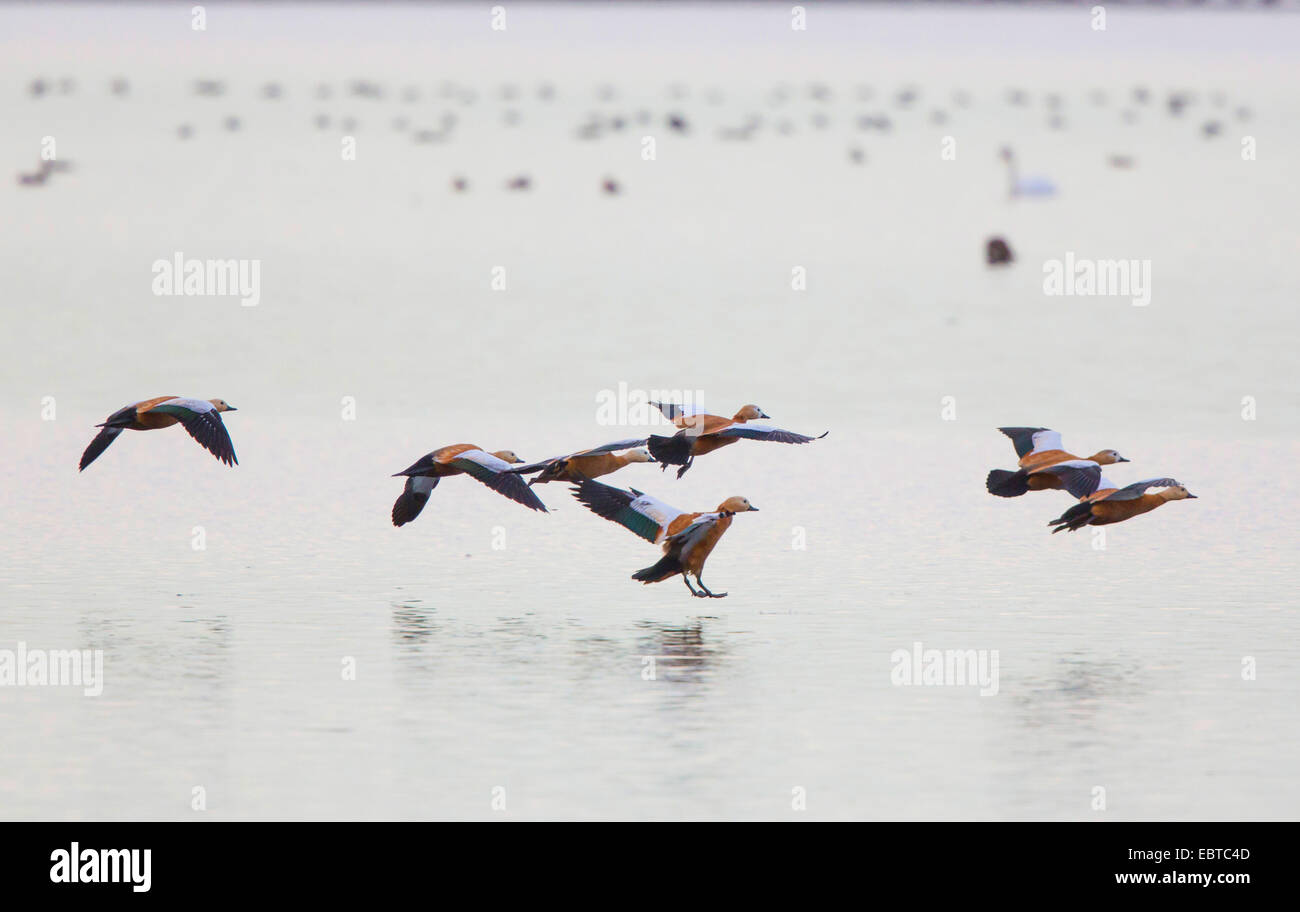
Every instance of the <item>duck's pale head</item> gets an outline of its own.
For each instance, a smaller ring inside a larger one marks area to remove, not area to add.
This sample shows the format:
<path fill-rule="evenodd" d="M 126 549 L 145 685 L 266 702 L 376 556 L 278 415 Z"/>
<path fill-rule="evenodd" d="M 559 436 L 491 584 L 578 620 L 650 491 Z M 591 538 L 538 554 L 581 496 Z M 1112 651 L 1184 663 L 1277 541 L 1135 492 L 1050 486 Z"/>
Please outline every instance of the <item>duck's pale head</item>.
<path fill-rule="evenodd" d="M 735 513 L 753 511 L 758 511 L 758 508 L 750 503 L 747 498 L 740 496 L 731 496 L 719 505 L 718 512 Z"/>
<path fill-rule="evenodd" d="M 1109 449 L 1098 452 L 1090 460 L 1101 465 L 1109 465 L 1131 461 L 1128 458 L 1124 457 L 1117 451 L 1113 449 Z"/>
<path fill-rule="evenodd" d="M 1166 489 L 1163 493 L 1165 500 L 1197 499 L 1197 496 L 1189 492 L 1186 487 L 1180 484 Z"/>
<path fill-rule="evenodd" d="M 217 412 L 225 412 L 238 410 L 235 407 L 231 406 L 223 399 L 216 399 L 208 400 L 214 407 Z"/>
<path fill-rule="evenodd" d="M 629 463 L 654 463 L 656 461 L 646 448 L 642 447 L 629 450 L 624 454 Z"/>
<path fill-rule="evenodd" d="M 737 419 L 746 421 L 760 419 L 766 419 L 770 417 L 757 406 L 752 404 L 746 404 L 736 414 Z"/>
<path fill-rule="evenodd" d="M 510 464 L 518 464 L 524 462 L 511 450 L 501 450 L 490 454 Z"/>

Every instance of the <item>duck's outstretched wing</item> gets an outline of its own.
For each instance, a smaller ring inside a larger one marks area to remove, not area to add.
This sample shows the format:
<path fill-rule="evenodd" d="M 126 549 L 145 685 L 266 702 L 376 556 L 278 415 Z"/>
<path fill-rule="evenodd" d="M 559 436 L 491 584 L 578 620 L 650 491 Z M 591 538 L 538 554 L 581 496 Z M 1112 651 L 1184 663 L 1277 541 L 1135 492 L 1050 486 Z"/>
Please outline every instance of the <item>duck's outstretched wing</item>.
<path fill-rule="evenodd" d="M 408 476 L 403 492 L 394 503 L 392 511 L 392 521 L 394 526 L 399 527 L 411 521 L 418 516 L 428 501 L 431 492 L 437 485 L 439 480 L 438 476 Z"/>
<path fill-rule="evenodd" d="M 106 426 L 100 431 L 83 452 L 79 466 L 79 471 L 84 471 L 94 460 L 99 457 L 123 430 L 119 427 L 110 427 Z"/>
<path fill-rule="evenodd" d="M 716 432 L 712 436 L 742 438 L 760 440 L 790 444 L 804 444 L 827 436 L 828 431 L 816 436 L 805 435 L 795 432 L 761 425 L 747 424 L 735 424 Z"/>
<path fill-rule="evenodd" d="M 651 543 L 660 541 L 669 524 L 683 512 L 655 498 L 633 489 L 627 491 L 591 480 L 587 480 L 571 487 L 572 492 L 578 500 L 599 516 L 621 525 Z"/>
<path fill-rule="evenodd" d="M 723 513 L 713 512 L 701 514 L 692 521 L 690 525 L 671 536 L 665 541 L 664 548 L 666 554 L 677 557 L 683 563 L 688 559 L 691 551 L 722 517 Z"/>
<path fill-rule="evenodd" d="M 231 439 L 219 413 L 213 405 L 205 400 L 189 399 L 173 399 L 152 407 L 149 411 L 175 416 L 192 437 L 219 460 L 227 465 L 233 466 L 238 463 Z"/>
<path fill-rule="evenodd" d="M 1101 489 L 1115 488 L 1113 484 L 1103 479 L 1100 464 L 1088 460 L 1068 460 L 1063 462 L 1030 471 L 1029 475 L 1040 474 L 1051 474 L 1058 478 L 1067 492 L 1077 499 L 1082 500 L 1091 496 Z"/>
<path fill-rule="evenodd" d="M 483 483 L 496 492 L 529 508 L 543 512 L 548 512 L 544 504 L 518 475 L 510 473 L 511 464 L 482 450 L 470 449 L 459 453 L 445 463 L 465 472 Z"/>
<path fill-rule="evenodd" d="M 1134 500 L 1143 495 L 1148 488 L 1157 487 L 1174 487 L 1179 486 L 1179 482 L 1172 478 L 1164 477 L 1139 481 L 1118 490 L 1105 499 L 1112 501 Z"/>
<path fill-rule="evenodd" d="M 1061 435 L 1057 432 L 1046 428 L 1036 427 L 1002 427 L 997 429 L 1011 439 L 1018 457 L 1023 458 L 1031 453 L 1063 449 Z"/>

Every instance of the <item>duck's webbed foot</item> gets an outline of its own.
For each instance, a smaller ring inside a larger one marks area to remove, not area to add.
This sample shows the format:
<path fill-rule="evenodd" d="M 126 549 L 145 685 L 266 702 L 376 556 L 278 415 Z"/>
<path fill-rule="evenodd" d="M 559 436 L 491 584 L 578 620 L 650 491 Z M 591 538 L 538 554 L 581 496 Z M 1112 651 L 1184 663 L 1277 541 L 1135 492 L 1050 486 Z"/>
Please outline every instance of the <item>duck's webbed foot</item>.
<path fill-rule="evenodd" d="M 713 593 L 704 585 L 701 579 L 697 575 L 697 583 L 703 595 L 710 598 L 719 598 L 726 597 L 729 593 Z"/>
<path fill-rule="evenodd" d="M 682 572 L 682 578 L 686 586 L 693 596 L 698 597 L 706 597 L 704 593 L 696 590 L 691 584 L 686 574 Z"/>

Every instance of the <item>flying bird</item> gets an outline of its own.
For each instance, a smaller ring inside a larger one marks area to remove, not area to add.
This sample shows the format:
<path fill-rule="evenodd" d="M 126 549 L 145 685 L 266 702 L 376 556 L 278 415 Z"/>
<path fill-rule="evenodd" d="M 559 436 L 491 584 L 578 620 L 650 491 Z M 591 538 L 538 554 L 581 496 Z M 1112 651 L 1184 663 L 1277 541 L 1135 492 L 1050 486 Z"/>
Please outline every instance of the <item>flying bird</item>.
<path fill-rule="evenodd" d="M 745 405 L 730 419 L 704 413 L 697 408 L 670 403 L 652 403 L 681 430 L 671 436 L 651 435 L 647 441 L 649 451 L 665 470 L 669 464 L 679 466 L 677 477 L 682 477 L 691 466 L 695 457 L 709 453 L 742 439 L 764 440 L 790 444 L 803 444 L 825 437 L 828 432 L 815 437 L 767 426 L 748 424 L 753 420 L 770 418 L 756 405 Z"/>
<path fill-rule="evenodd" d="M 685 513 L 655 498 L 634 489 L 626 491 L 587 479 L 571 488 L 574 496 L 597 515 L 619 524 L 651 543 L 662 545 L 664 556 L 655 564 L 634 573 L 631 578 L 647 584 L 662 581 L 679 574 L 694 597 L 724 598 L 728 593 L 713 593 L 703 584 L 701 576 L 706 560 L 730 525 L 734 514 L 759 510 L 745 498 L 738 496 L 728 497 L 712 512 Z M 692 587 L 689 577 L 693 575 L 699 588 Z"/>
<path fill-rule="evenodd" d="M 1147 479 L 1120 488 L 1103 476 L 1099 465 L 1081 459 L 1053 466 L 1050 471 L 1057 475 L 1071 494 L 1079 498 L 1080 502 L 1049 523 L 1053 533 L 1068 529 L 1074 531 L 1088 525 L 1106 525 L 1120 522 L 1155 509 L 1168 501 L 1197 498 L 1180 483 L 1169 477 Z M 1161 489 L 1153 493 L 1145 493 L 1152 488 Z"/>
<path fill-rule="evenodd" d="M 986 486 L 989 493 L 1003 497 L 1018 497 L 1031 490 L 1060 489 L 1064 486 L 1059 476 L 1043 471 L 1056 464 L 1081 458 L 1063 450 L 1059 432 L 1044 428 L 1024 427 L 1005 427 L 997 429 L 1011 439 L 1019 457 L 1019 469 L 1015 471 L 995 469 L 987 473 Z M 1086 459 L 1098 465 L 1108 465 L 1130 461 L 1111 448 L 1099 452 Z"/>
<path fill-rule="evenodd" d="M 163 396 L 129 405 L 110 415 L 106 421 L 96 426 L 102 429 L 85 450 L 78 469 L 82 471 L 101 455 L 123 430 L 149 430 L 163 428 L 180 423 L 191 436 L 223 463 L 232 466 L 238 463 L 230 438 L 219 413 L 237 410 L 221 399 L 205 400 L 172 396 Z"/>
<path fill-rule="evenodd" d="M 547 512 L 546 507 L 517 474 L 508 473 L 510 466 L 523 461 L 511 451 L 505 450 L 489 453 L 472 444 L 459 444 L 436 449 L 393 477 L 406 477 L 405 489 L 394 504 L 392 510 L 392 525 L 399 527 L 418 517 L 441 478 L 461 474 L 468 474 L 504 496 L 534 510 Z"/>

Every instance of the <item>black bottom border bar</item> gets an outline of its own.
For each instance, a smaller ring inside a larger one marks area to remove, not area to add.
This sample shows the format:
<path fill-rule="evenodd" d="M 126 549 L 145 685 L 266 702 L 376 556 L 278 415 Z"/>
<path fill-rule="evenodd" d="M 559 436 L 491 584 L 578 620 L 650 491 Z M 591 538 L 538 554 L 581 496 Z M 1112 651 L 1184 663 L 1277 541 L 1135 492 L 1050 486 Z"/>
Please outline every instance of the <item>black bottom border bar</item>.
<path fill-rule="evenodd" d="M 817 892 L 840 886 L 839 879 L 868 897 L 877 885 L 924 887 L 927 899 L 947 894 L 968 896 L 976 883 L 983 895 L 1028 896 L 1134 892 L 1182 897 L 1193 890 L 1225 899 L 1262 885 L 1275 889 L 1286 884 L 1281 862 L 1296 839 L 1295 823 L 1135 823 L 887 823 L 790 825 L 709 823 L 628 825 L 624 823 L 501 825 L 435 823 L 6 823 L 0 827 L 0 872 L 6 896 L 75 894 L 78 899 L 110 894 L 247 898 L 291 889 L 295 896 L 335 899 L 352 892 L 372 896 L 409 889 L 412 877 L 426 883 L 537 886 L 539 899 L 562 886 L 626 878 L 630 889 L 641 890 L 645 879 L 686 868 L 729 895 L 785 878 Z"/>

